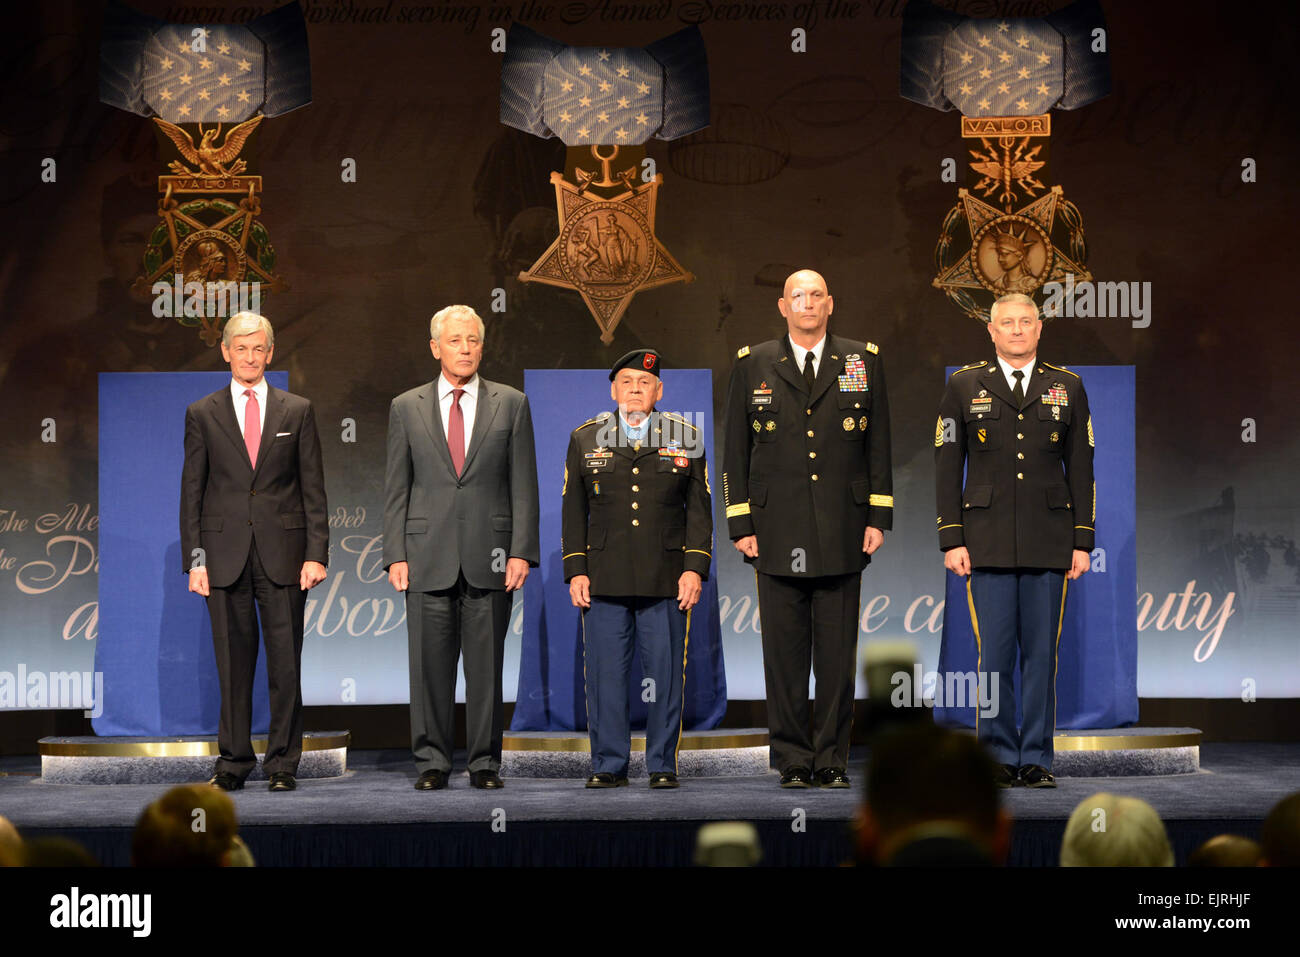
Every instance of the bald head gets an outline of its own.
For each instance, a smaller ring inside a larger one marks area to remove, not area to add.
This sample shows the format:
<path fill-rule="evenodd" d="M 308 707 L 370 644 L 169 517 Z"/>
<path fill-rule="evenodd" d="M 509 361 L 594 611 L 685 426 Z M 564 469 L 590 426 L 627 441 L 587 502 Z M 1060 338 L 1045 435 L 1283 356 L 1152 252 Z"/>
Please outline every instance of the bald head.
<path fill-rule="evenodd" d="M 786 280 L 782 297 L 778 302 L 778 308 L 785 319 L 792 342 L 804 348 L 812 347 L 825 336 L 829 318 L 833 310 L 833 300 L 829 293 L 825 278 L 811 269 L 802 269 L 791 274 Z"/>

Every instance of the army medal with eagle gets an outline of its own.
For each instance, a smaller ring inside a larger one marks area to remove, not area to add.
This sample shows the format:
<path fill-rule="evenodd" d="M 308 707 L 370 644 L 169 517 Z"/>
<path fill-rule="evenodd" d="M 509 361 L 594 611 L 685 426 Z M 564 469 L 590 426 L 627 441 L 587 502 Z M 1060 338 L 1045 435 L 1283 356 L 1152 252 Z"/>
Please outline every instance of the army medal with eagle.
<path fill-rule="evenodd" d="M 1091 280 L 1081 214 L 1059 186 L 1045 183 L 1052 108 L 1075 109 L 1109 93 L 1109 68 L 1104 55 L 1090 57 L 1080 52 L 1096 42 L 1093 29 L 1102 25 L 1085 16 L 1079 22 L 1037 18 L 994 18 L 956 17 L 918 5 L 908 11 L 934 20 L 904 43 L 901 69 L 903 96 L 934 108 L 961 111 L 961 137 L 970 142 L 968 183 L 945 218 L 934 255 L 937 273 L 931 282 L 967 315 L 988 322 L 991 302 L 1008 293 L 1032 295 L 1048 283 Z M 937 58 L 942 64 L 937 73 L 922 68 Z"/>
<path fill-rule="evenodd" d="M 197 326 L 206 345 L 214 345 L 225 319 L 246 306 L 256 311 L 262 296 L 287 289 L 287 284 L 273 272 L 276 256 L 268 231 L 260 221 L 262 177 L 244 174 L 248 163 L 238 155 L 263 118 L 259 115 L 229 128 L 222 139 L 220 123 L 207 128 L 197 123 L 198 145 L 183 127 L 155 116 L 152 120 L 181 156 L 167 163 L 172 175 L 159 176 L 159 224 L 151 235 L 144 256 L 145 273 L 136 279 L 136 285 L 147 291 L 161 280 L 175 279 L 178 300 L 198 282 L 203 288 L 204 309 L 178 309 L 175 317 L 184 325 Z M 251 304 L 246 296 L 226 295 L 248 283 L 254 290 Z"/>

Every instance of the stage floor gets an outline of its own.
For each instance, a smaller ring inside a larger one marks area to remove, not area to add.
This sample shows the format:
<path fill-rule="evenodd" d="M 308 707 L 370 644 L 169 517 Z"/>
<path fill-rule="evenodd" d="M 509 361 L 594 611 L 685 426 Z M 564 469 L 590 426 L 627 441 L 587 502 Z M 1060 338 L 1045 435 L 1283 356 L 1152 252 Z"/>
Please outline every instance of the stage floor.
<path fill-rule="evenodd" d="M 849 790 L 782 790 L 774 772 L 762 776 L 687 779 L 680 789 L 652 791 L 642 782 L 614 790 L 585 790 L 580 780 L 507 779 L 503 791 L 474 791 L 463 772 L 453 774 L 450 790 L 415 792 L 415 768 L 404 751 L 356 751 L 349 753 L 347 774 L 338 779 L 300 781 L 297 792 L 270 794 L 260 782 L 233 794 L 243 835 L 262 865 L 435 864 L 689 864 L 695 828 L 703 821 L 736 819 L 757 822 L 768 864 L 835 864 L 849 853 L 845 825 L 862 797 L 865 750 L 855 750 Z M 1016 824 L 1011 859 L 1015 864 L 1051 865 L 1067 817 L 1077 802 L 1097 791 L 1114 791 L 1147 799 L 1164 817 L 1180 861 L 1201 841 L 1225 830 L 1256 837 L 1265 814 L 1281 797 L 1300 789 L 1300 744 L 1203 744 L 1200 771 L 1196 774 L 1121 778 L 1059 778 L 1057 790 L 1012 789 L 1003 793 Z M 107 864 L 127 863 L 130 831 L 142 808 L 168 788 L 163 785 L 72 786 L 43 783 L 38 757 L 0 757 L 0 812 L 27 835 L 62 833 L 82 840 Z M 802 832 L 791 828 L 801 809 L 808 825 Z M 501 840 L 504 832 L 520 840 Z"/>

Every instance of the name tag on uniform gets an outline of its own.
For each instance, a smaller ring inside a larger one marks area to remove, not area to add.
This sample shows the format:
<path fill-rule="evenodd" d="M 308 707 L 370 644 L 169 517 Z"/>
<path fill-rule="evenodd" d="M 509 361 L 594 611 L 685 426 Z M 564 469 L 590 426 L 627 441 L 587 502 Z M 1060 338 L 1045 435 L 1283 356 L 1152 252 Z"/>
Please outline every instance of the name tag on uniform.
<path fill-rule="evenodd" d="M 970 408 L 968 414 L 976 414 L 987 413 L 991 411 L 992 401 L 992 397 L 978 397 L 971 400 Z"/>
<path fill-rule="evenodd" d="M 612 468 L 613 462 L 613 452 L 606 450 L 599 450 L 584 453 L 585 467 L 592 471 L 602 471 Z"/>
<path fill-rule="evenodd" d="M 753 390 L 751 396 L 751 407 L 766 406 L 772 404 L 772 391 L 764 380 L 758 388 Z"/>
<path fill-rule="evenodd" d="M 864 363 L 858 355 L 854 354 L 846 357 L 846 363 L 844 371 L 838 378 L 839 387 L 840 391 L 859 392 L 864 392 L 869 390 L 867 375 Z"/>

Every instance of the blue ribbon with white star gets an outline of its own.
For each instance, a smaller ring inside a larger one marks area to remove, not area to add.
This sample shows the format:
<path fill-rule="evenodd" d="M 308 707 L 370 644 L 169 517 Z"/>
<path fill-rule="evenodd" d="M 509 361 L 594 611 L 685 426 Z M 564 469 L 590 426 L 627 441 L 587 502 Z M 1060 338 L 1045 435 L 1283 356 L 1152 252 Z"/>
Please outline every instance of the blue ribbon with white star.
<path fill-rule="evenodd" d="M 144 116 L 156 116 L 173 123 L 236 123 L 260 113 L 269 117 L 282 114 L 310 102 L 310 69 L 305 22 L 300 5 L 294 2 L 241 26 L 172 24 L 141 14 L 113 0 L 107 5 L 101 43 L 100 98 L 104 103 Z M 194 30 L 203 30 L 203 49 L 196 52 Z"/>
<path fill-rule="evenodd" d="M 1094 30 L 1106 28 L 1104 18 L 1097 0 L 1081 0 L 1045 18 L 969 18 L 939 7 L 926 0 L 910 0 L 904 12 L 899 93 L 905 98 L 939 110 L 960 110 L 963 115 L 974 117 L 1038 115 L 1055 108 L 1076 109 L 1110 93 L 1109 54 L 1092 50 Z"/>
<path fill-rule="evenodd" d="M 500 119 L 503 124 L 543 137 L 559 137 L 567 146 L 596 145 L 639 145 L 653 137 L 666 140 L 683 136 L 709 125 L 708 68 L 702 37 L 697 27 L 686 28 L 643 49 L 608 47 L 569 47 L 515 23 L 509 31 L 501 78 Z"/>

